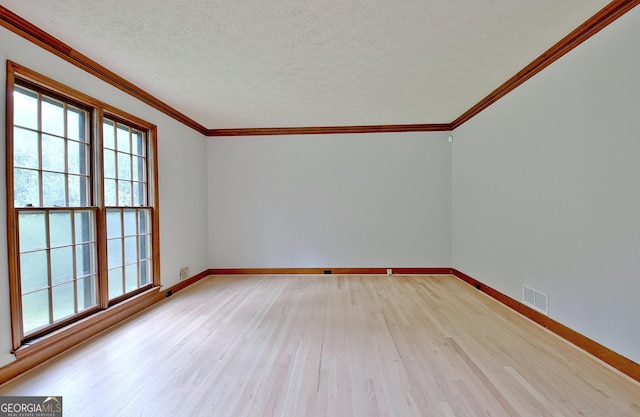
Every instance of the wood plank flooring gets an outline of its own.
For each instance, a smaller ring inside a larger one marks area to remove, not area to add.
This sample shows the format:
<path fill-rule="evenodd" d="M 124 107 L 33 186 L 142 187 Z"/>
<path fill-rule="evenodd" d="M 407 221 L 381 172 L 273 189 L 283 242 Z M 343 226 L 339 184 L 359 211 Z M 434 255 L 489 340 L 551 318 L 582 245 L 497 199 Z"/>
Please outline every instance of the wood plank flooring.
<path fill-rule="evenodd" d="M 0 395 L 62 395 L 65 417 L 110 416 L 214 416 L 218 417 L 287 416 L 437 417 L 464 416 L 537 416 L 553 417 L 594 416 L 640 416 L 640 384 L 615 371 L 456 278 L 449 276 L 324 275 L 304 276 L 211 276 L 149 309 L 120 326 L 93 339 L 0 388 Z"/>

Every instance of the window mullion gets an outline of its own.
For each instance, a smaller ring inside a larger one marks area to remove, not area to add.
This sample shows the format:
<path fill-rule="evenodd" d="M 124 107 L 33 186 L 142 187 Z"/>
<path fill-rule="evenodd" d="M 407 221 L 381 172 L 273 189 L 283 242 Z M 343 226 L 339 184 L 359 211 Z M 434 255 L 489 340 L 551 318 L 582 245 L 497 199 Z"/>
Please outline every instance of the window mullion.
<path fill-rule="evenodd" d="M 38 115 L 38 170 L 39 192 L 39 200 L 37 203 L 39 207 L 43 207 L 44 203 L 44 194 L 43 159 L 43 139 L 42 128 L 43 124 L 42 119 L 42 93 L 37 93 L 38 103 L 37 107 Z"/>
<path fill-rule="evenodd" d="M 100 109 L 94 110 L 94 123 L 92 127 L 92 132 L 91 151 L 93 155 L 92 183 L 93 187 L 93 203 L 97 208 L 96 212 L 97 232 L 96 240 L 98 256 L 97 262 L 98 282 L 98 304 L 101 309 L 106 309 L 109 303 L 108 284 L 107 232 L 106 229 L 106 209 L 104 203 L 104 181 L 103 132 L 104 112 Z"/>
<path fill-rule="evenodd" d="M 119 160 L 118 139 L 117 134 L 118 136 L 118 131 L 119 123 L 114 121 L 114 144 L 115 166 L 115 176 L 114 174 L 115 180 L 114 179 L 115 187 L 115 206 L 118 206 L 120 201 L 120 197 L 119 193 L 120 189 L 119 182 L 120 181 L 119 176 Z"/>
<path fill-rule="evenodd" d="M 24 335 L 22 323 L 23 321 L 21 288 L 21 284 L 19 276 L 18 245 L 18 233 L 17 229 L 18 219 L 18 214 L 15 209 L 14 200 L 14 190 L 15 186 L 14 169 L 14 94 L 9 94 L 9 91 L 13 91 L 15 83 L 15 78 L 10 61 L 7 65 L 6 121 L 5 126 L 6 141 L 5 142 L 6 149 L 7 185 L 7 217 L 12 220 L 7 222 L 8 262 L 9 271 L 11 320 L 12 342 L 12 350 L 14 351 L 20 347 Z"/>
<path fill-rule="evenodd" d="M 65 139 L 64 146 L 64 174 L 65 182 L 64 186 L 65 192 L 65 206 L 70 208 L 70 200 L 69 177 L 69 147 L 70 143 L 69 139 L 68 122 L 67 118 L 68 112 L 68 104 L 63 102 L 63 130 Z"/>
<path fill-rule="evenodd" d="M 127 290 L 126 281 L 126 261 L 125 244 L 126 238 L 125 234 L 124 215 L 124 208 L 119 208 L 120 221 L 121 229 L 120 245 L 121 257 L 122 261 L 121 264 L 122 275 L 121 273 L 122 280 L 121 282 L 123 294 L 126 294 Z"/>
<path fill-rule="evenodd" d="M 53 301 L 53 291 L 52 268 L 51 247 L 50 224 L 50 211 L 46 210 L 45 213 L 45 226 L 47 261 L 47 281 L 48 289 L 49 311 L 49 324 L 52 324 L 54 322 Z"/>
<path fill-rule="evenodd" d="M 140 248 L 141 239 L 139 223 L 139 209 L 134 209 L 135 217 L 136 244 L 136 251 L 137 257 L 136 255 L 137 263 L 136 267 L 137 269 L 137 281 L 138 287 L 142 286 L 141 272 L 142 262 Z"/>
<path fill-rule="evenodd" d="M 77 314 L 79 310 L 78 299 L 78 284 L 77 279 L 78 275 L 78 271 L 77 264 L 78 266 L 77 253 L 76 231 L 75 218 L 76 213 L 75 209 L 71 209 L 71 237 L 72 247 L 73 275 L 76 279 L 73 280 L 74 307 L 74 313 Z"/>

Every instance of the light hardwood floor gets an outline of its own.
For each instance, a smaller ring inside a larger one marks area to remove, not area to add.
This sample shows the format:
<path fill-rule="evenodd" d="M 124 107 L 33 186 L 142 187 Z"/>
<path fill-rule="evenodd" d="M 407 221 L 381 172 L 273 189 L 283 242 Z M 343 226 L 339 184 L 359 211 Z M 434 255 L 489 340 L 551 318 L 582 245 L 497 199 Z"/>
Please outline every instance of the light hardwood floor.
<path fill-rule="evenodd" d="M 258 276 L 210 277 L 178 293 L 114 329 L 91 340 L 22 377 L 0 387 L 0 395 L 63 395 L 64 417 L 111 416 L 309 416 L 396 416 L 544 416 L 555 417 L 592 416 L 597 417 L 640 416 L 640 385 L 613 370 L 463 282 L 451 276 L 355 276 L 351 275 L 286 276 Z"/>

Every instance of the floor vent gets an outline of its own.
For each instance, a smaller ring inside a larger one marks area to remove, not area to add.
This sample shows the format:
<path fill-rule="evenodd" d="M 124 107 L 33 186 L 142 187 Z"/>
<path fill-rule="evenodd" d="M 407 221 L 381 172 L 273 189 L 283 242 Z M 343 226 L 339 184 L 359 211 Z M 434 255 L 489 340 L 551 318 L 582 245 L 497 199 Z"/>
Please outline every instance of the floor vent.
<path fill-rule="evenodd" d="M 546 315 L 548 315 L 548 294 L 544 293 L 530 287 L 523 285 L 523 300 L 525 304 Z"/>
<path fill-rule="evenodd" d="M 180 281 L 187 279 L 189 276 L 189 267 L 184 267 L 180 269 L 179 278 Z"/>

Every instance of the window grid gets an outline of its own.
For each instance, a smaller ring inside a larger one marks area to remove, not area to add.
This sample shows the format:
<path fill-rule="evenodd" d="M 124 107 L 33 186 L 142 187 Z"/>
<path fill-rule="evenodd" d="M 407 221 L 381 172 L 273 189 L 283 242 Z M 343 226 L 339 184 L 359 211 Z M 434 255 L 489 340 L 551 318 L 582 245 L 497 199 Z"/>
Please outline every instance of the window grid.
<path fill-rule="evenodd" d="M 108 261 L 109 299 L 114 300 L 127 293 L 151 284 L 151 266 L 152 258 L 150 220 L 151 213 L 149 208 L 107 208 L 107 241 Z"/>
<path fill-rule="evenodd" d="M 19 120 L 27 117 L 14 118 L 14 175 L 17 184 L 23 186 L 15 191 L 15 207 L 86 207 L 90 205 L 90 173 L 91 169 L 89 160 L 90 148 L 88 130 L 90 117 L 88 112 L 66 102 L 55 99 L 41 93 L 22 87 L 14 87 L 14 98 L 33 110 L 36 117 L 31 120 Z M 47 105 L 60 108 L 61 112 L 56 121 L 53 114 L 46 115 L 42 109 Z M 75 135 L 71 131 L 69 120 L 74 113 L 77 120 Z M 27 104 L 30 97 L 35 103 Z M 58 157 L 61 149 L 63 158 Z M 57 141 L 58 149 L 53 146 Z M 33 153 L 37 155 L 34 162 Z M 63 162 L 54 163 L 59 159 Z M 71 149 L 77 149 L 77 154 Z M 36 144 L 30 143 L 35 139 Z M 72 182 L 75 187 L 71 187 Z"/>
<path fill-rule="evenodd" d="M 7 62 L 7 85 L 12 94 L 7 94 L 7 180 L 8 190 L 9 272 L 13 349 L 17 350 L 26 343 L 133 296 L 160 284 L 158 258 L 157 177 L 156 130 L 155 126 L 12 62 Z M 115 298 L 109 297 L 108 264 L 107 213 L 111 208 L 120 210 L 120 216 L 125 216 L 125 210 L 134 210 L 136 231 L 122 235 L 122 247 L 119 251 L 123 268 L 128 268 L 130 279 L 123 295 Z M 111 175 L 106 175 L 104 164 L 103 122 L 112 123 L 114 136 L 119 131 L 123 140 L 110 147 L 120 164 Z M 66 217 L 66 226 L 74 238 L 62 243 L 54 226 L 59 216 Z M 91 239 L 77 235 L 80 214 L 91 216 Z M 106 200 L 105 185 L 107 179 L 118 181 L 123 185 L 114 189 L 116 198 L 112 207 Z M 40 213 L 40 235 L 31 235 L 25 218 Z M 29 236 L 38 244 L 29 246 Z M 38 259 L 38 264 L 30 262 L 30 257 Z"/>
<path fill-rule="evenodd" d="M 95 256 L 96 241 L 95 236 L 95 214 L 93 209 L 64 209 L 19 209 L 17 213 L 19 257 L 19 265 L 23 304 L 23 328 L 26 336 L 48 326 L 65 320 L 72 316 L 97 307 L 97 268 Z M 34 244 L 31 238 L 38 227 L 38 221 L 42 225 L 44 240 Z M 67 287 L 67 297 L 71 296 L 72 300 L 61 299 L 63 287 Z M 65 262 L 67 271 L 62 271 L 62 278 L 58 277 L 60 267 L 64 267 Z M 61 219 L 68 218 L 66 223 L 55 220 L 56 216 Z M 46 270 L 44 279 L 38 277 Z M 68 250 L 67 256 L 59 254 Z M 80 252 L 84 247 L 91 250 Z M 42 268 L 42 259 L 47 266 Z"/>
<path fill-rule="evenodd" d="M 147 206 L 148 202 L 147 192 L 148 188 L 147 171 L 147 150 L 146 135 L 141 131 L 105 117 L 103 124 L 103 144 L 104 178 L 105 183 L 104 192 L 105 205 L 126 207 L 137 206 Z"/>
<path fill-rule="evenodd" d="M 140 130 L 106 116 L 103 121 L 103 137 L 104 195 L 107 223 L 108 292 L 110 301 L 118 300 L 121 296 L 144 287 L 150 284 L 151 246 L 151 238 L 149 226 L 150 213 L 147 194 L 147 150 L 146 135 Z"/>

